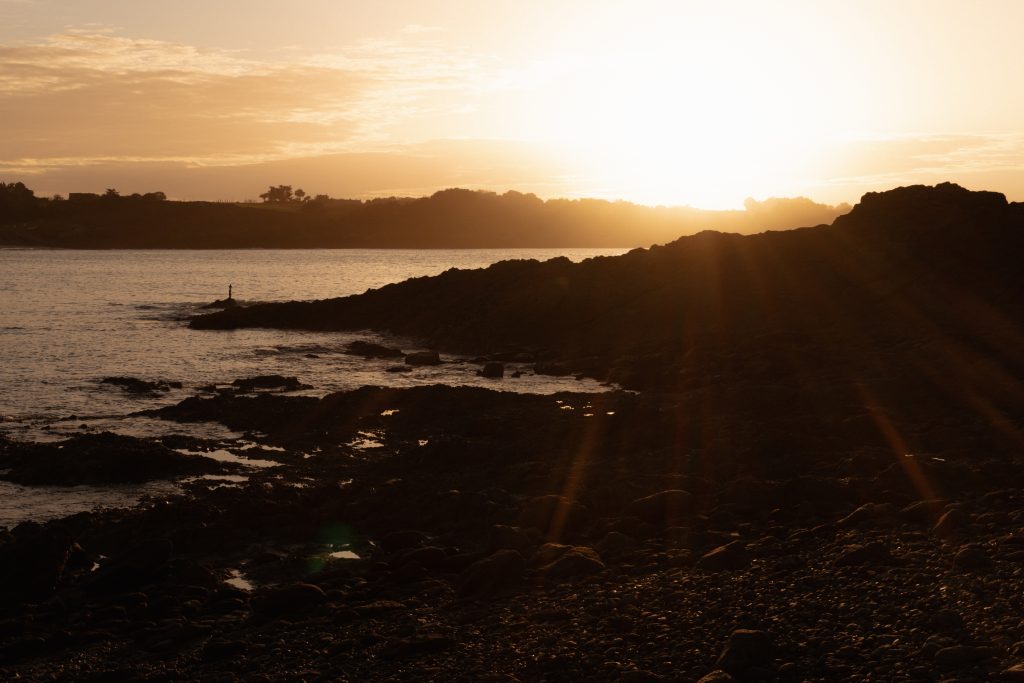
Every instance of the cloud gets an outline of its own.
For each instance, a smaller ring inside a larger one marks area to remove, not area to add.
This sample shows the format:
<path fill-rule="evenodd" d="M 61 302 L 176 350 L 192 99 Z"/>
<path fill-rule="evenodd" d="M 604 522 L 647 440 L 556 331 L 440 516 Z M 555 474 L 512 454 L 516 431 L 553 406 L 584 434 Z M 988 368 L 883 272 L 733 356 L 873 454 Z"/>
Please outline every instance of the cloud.
<path fill-rule="evenodd" d="M 231 165 L 198 165 L 184 160 L 135 158 L 128 162 L 122 158 L 95 159 L 79 165 L 72 159 L 39 167 L 19 168 L 0 162 L 0 181 L 22 179 L 40 195 L 75 191 L 100 191 L 113 186 L 126 193 L 161 190 L 173 198 L 232 200 L 255 197 L 269 185 L 290 184 L 314 194 L 327 193 L 337 197 L 420 196 L 451 187 L 531 191 L 543 196 L 564 196 L 574 193 L 562 163 L 541 146 L 499 141 L 437 141 L 413 145 L 394 145 L 376 152 L 356 152 L 299 156 Z"/>
<path fill-rule="evenodd" d="M 826 155 L 830 160 L 823 170 L 820 187 L 843 188 L 849 194 L 849 187 L 864 192 L 917 183 L 930 184 L 947 181 L 1003 192 L 1011 199 L 1024 200 L 1024 133 L 990 133 L 969 135 L 896 136 L 844 141 L 834 144 Z"/>
<path fill-rule="evenodd" d="M 399 123 L 437 107 L 435 93 L 467 87 L 474 79 L 474 63 L 421 40 L 366 42 L 335 54 L 302 56 L 270 62 L 251 59 L 238 52 L 127 37 L 92 29 L 84 31 L 69 31 L 34 44 L 0 45 L 0 162 L 5 168 L 39 172 L 42 168 L 143 161 L 215 165 L 264 162 L 299 155 L 338 153 L 390 142 Z"/>

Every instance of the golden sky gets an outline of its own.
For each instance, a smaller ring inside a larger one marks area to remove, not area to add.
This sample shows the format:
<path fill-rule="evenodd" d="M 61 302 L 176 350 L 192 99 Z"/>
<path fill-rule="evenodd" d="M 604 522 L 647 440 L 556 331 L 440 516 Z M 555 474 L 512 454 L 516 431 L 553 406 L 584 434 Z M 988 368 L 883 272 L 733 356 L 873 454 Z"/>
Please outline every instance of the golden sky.
<path fill-rule="evenodd" d="M 865 191 L 949 180 L 1024 201 L 1024 1 L 1015 0 L 671 2 L 577 0 L 397 1 L 136 0 L 0 0 L 0 181 L 22 180 L 40 194 L 117 188 L 124 193 L 163 190 L 171 197 L 224 200 L 254 198 L 270 184 L 290 184 L 334 196 L 422 195 L 450 186 L 534 192 L 542 196 L 592 196 L 713 208 L 741 207 L 744 197 L 805 196 L 827 203 L 854 201 Z"/>

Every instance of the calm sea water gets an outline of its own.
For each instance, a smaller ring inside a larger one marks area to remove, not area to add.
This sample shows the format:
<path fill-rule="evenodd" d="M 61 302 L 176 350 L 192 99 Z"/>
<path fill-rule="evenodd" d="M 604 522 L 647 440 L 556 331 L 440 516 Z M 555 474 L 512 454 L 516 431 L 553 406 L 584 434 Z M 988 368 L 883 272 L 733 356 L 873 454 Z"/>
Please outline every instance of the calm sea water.
<path fill-rule="evenodd" d="M 576 261 L 593 256 L 620 254 L 626 250 L 349 250 L 87 251 L 0 249 L 0 427 L 16 438 L 28 440 L 59 439 L 82 426 L 140 435 L 187 431 L 184 426 L 126 417 L 130 412 L 180 401 L 201 386 L 261 374 L 293 375 L 315 388 L 306 393 L 316 395 L 368 385 L 406 386 L 437 383 L 482 385 L 509 390 L 540 393 L 601 389 L 595 382 L 525 375 L 518 379 L 488 380 L 475 376 L 476 365 L 459 361 L 402 374 L 385 372 L 393 361 L 369 361 L 342 353 L 353 339 L 366 339 L 410 350 L 420 349 L 415 340 L 390 338 L 370 333 L 312 333 L 267 330 L 199 331 L 187 329 L 187 318 L 201 311 L 201 305 L 226 296 L 229 283 L 234 285 L 234 298 L 244 301 L 309 300 L 354 294 L 412 277 L 437 274 L 449 268 L 480 268 L 501 260 L 566 256 Z M 0 484 L 0 526 L 28 516 L 48 517 L 69 512 L 67 491 L 36 488 L 30 492 L 38 510 L 26 512 L 26 491 Z M 155 398 L 137 398 L 98 381 L 113 374 L 183 382 L 184 387 Z M 98 492 L 82 489 L 82 510 L 103 499 L 114 505 L 138 496 L 139 490 Z M 231 437 L 227 430 L 209 426 L 188 429 L 200 436 Z"/>

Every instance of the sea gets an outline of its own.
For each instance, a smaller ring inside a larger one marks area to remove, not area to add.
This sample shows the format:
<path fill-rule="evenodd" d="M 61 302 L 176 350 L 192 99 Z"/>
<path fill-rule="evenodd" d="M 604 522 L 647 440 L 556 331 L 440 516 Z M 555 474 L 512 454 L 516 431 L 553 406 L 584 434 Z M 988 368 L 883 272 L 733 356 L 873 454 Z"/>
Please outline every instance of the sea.
<path fill-rule="evenodd" d="M 435 275 L 451 268 L 472 269 L 511 259 L 547 259 L 563 256 L 575 261 L 624 253 L 623 249 L 374 250 L 65 250 L 0 248 L 0 430 L 13 440 L 55 441 L 83 431 L 108 431 L 142 437 L 180 432 L 211 439 L 241 439 L 218 424 L 182 425 L 132 415 L 140 410 L 173 404 L 209 385 L 265 374 L 291 375 L 314 388 L 297 393 L 317 396 L 367 385 L 403 387 L 426 384 L 477 385 L 508 391 L 548 394 L 563 391 L 600 391 L 605 388 L 593 380 L 533 375 L 525 365 L 521 378 L 489 379 L 478 377 L 471 359 L 441 355 L 445 363 L 407 373 L 386 372 L 395 360 L 369 360 L 343 353 L 350 342 L 360 339 L 412 351 L 425 348 L 420 341 L 368 331 L 314 332 L 268 330 L 199 331 L 187 328 L 189 317 L 204 312 L 203 305 L 227 297 L 229 284 L 238 302 L 312 300 L 350 295 L 414 277 Z M 0 481 L 0 527 L 28 520 L 40 521 L 85 510 L 134 504 L 142 495 L 166 493 L 173 484 L 113 487 L 23 487 Z M 137 396 L 99 380 L 113 376 L 127 376 L 149 381 L 180 382 L 182 386 L 154 396 Z"/>

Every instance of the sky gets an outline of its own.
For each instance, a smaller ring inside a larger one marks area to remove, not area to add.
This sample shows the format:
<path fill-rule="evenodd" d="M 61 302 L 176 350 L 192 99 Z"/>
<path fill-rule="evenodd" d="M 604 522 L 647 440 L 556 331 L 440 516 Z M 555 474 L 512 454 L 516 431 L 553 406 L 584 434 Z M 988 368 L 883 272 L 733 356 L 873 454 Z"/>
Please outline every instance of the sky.
<path fill-rule="evenodd" d="M 746 198 L 805 196 L 824 203 L 855 202 L 864 192 L 946 180 L 1024 200 L 1024 46 L 1024 2 L 1017 0 L 756 1 L 440 0 L 293 0 L 175 0 L 0 0 L 0 182 L 22 181 L 41 195 L 117 188 L 121 193 L 163 191 L 175 199 L 252 200 L 270 185 L 287 184 L 338 197 L 425 195 L 446 187 L 533 192 L 543 197 L 594 197 L 705 208 L 738 208 Z"/>

